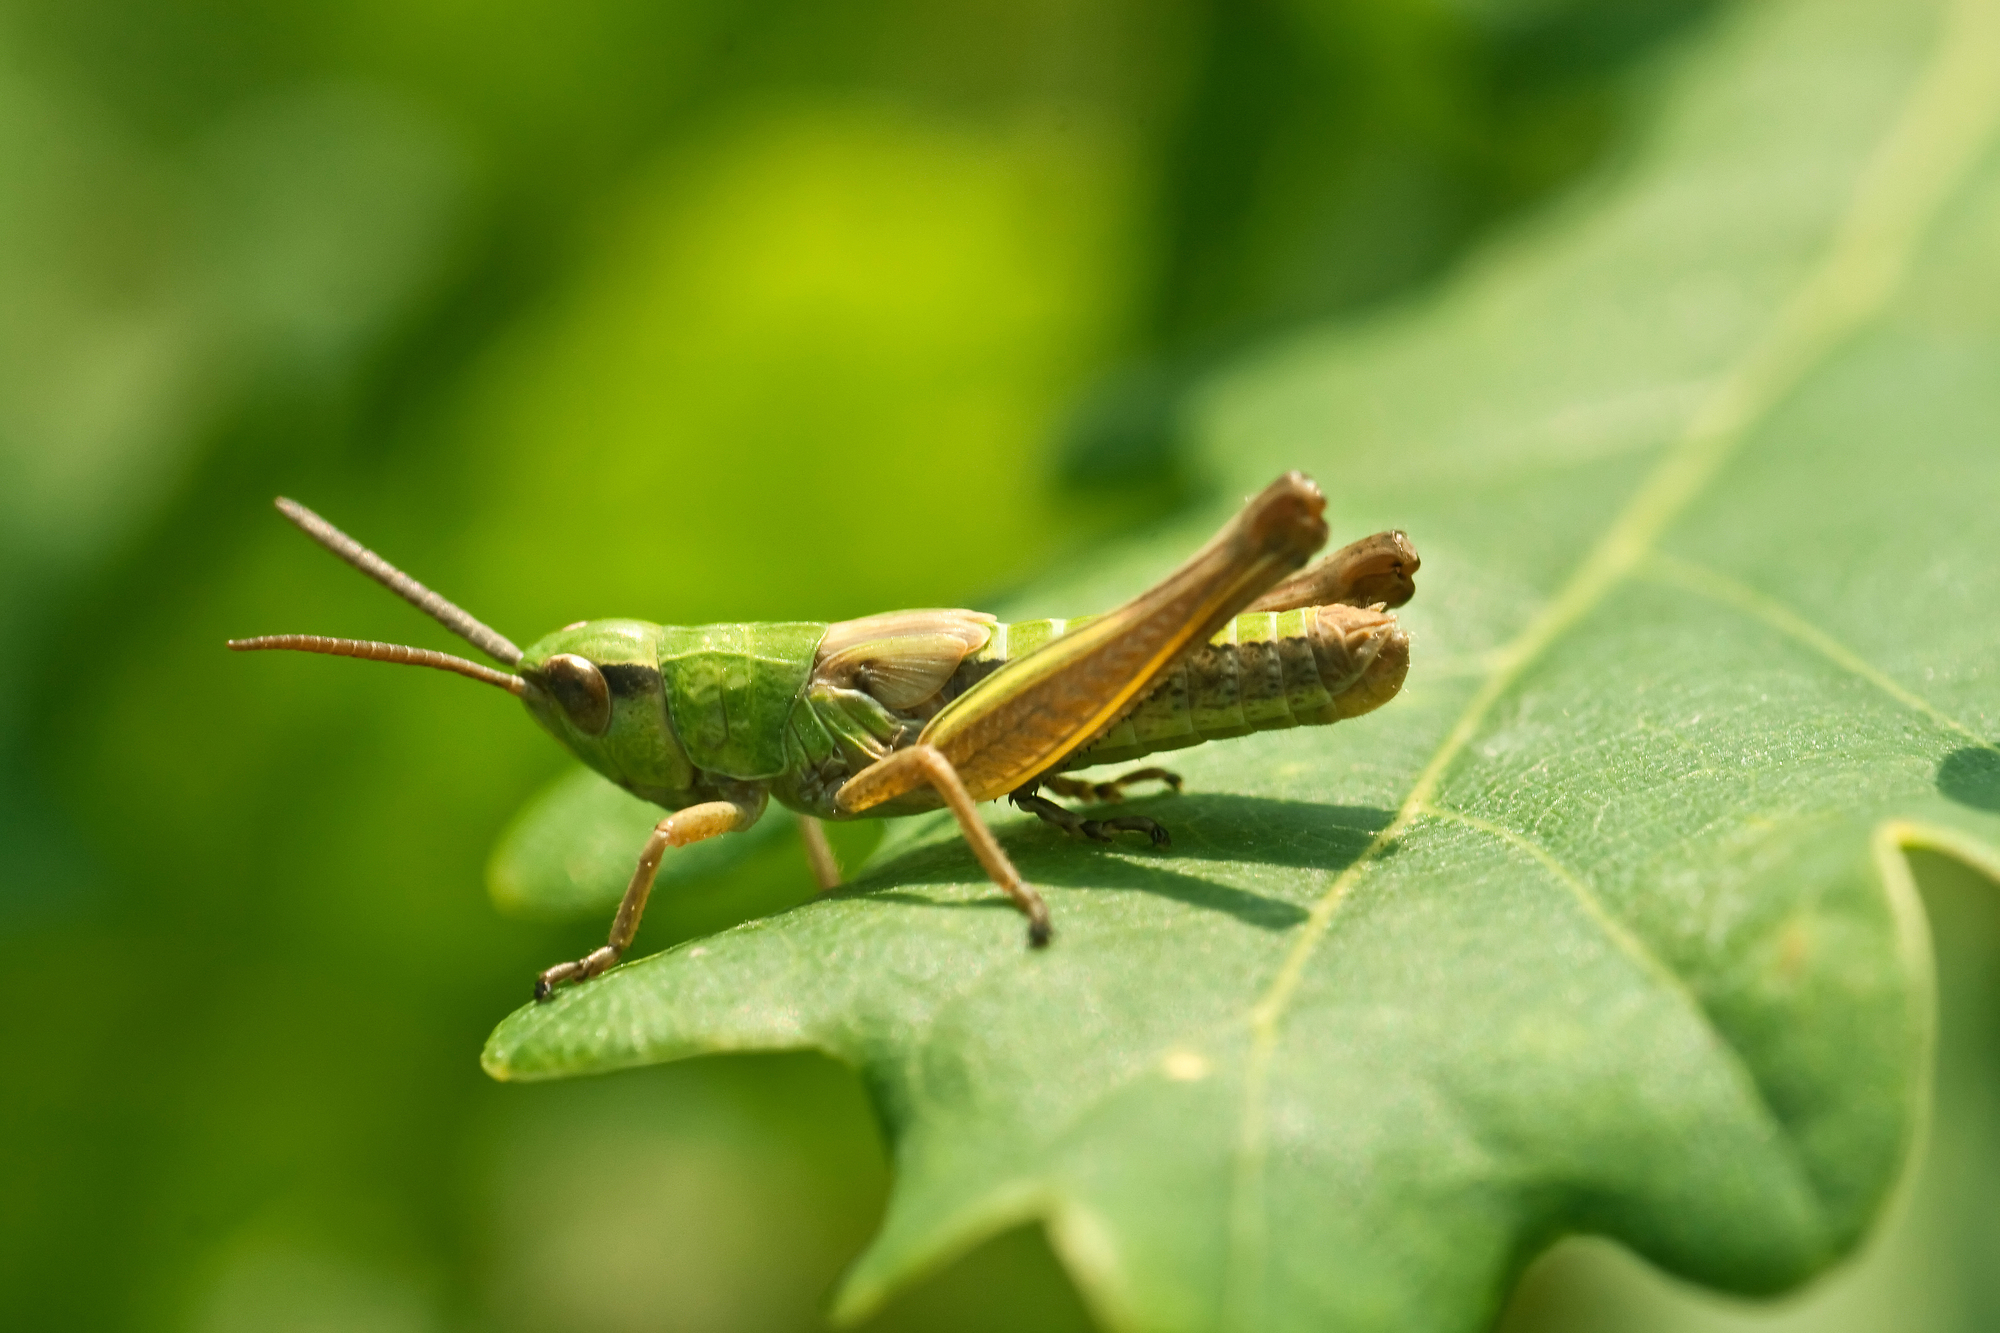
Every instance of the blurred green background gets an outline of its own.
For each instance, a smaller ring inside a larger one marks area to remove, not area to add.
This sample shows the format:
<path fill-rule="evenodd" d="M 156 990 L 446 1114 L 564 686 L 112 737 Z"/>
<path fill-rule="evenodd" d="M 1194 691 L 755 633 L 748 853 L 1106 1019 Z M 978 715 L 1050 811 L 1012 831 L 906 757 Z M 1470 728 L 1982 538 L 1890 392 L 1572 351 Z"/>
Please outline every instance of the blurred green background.
<path fill-rule="evenodd" d="M 1158 520 L 1204 484 L 1177 446 L 1178 407 L 1214 366 L 1307 322 L 1359 318 L 1435 283 L 1484 238 L 1610 169 L 1643 123 L 1649 63 L 1712 20 L 1696 0 L 1255 0 L 472 4 L 433 0 L 304 7 L 265 0 L 11 0 L 0 8 L 0 633 L 0 954 L 12 997 L 0 1022 L 0 1324 L 10 1327 L 205 1330 L 804 1330 L 881 1213 L 887 1171 L 862 1088 L 842 1067 L 806 1056 L 711 1060 L 567 1086 L 499 1087 L 477 1069 L 480 1042 L 541 966 L 597 943 L 604 924 L 508 921 L 484 897 L 482 859 L 511 812 L 564 762 L 510 704 L 446 676 L 222 652 L 225 636 L 296 630 L 452 646 L 441 631 L 310 546 L 269 510 L 274 493 L 301 498 L 521 642 L 575 618 L 830 619 L 907 605 L 978 604 L 1116 532 Z M 879 1329 L 1077 1329 L 1086 1316 L 1037 1232 L 1020 1231 L 967 1256 L 877 1318 Z M 648 950 L 804 899 L 812 885 L 794 848 L 773 846 L 713 890 L 656 904 L 641 942 Z M 1648 1280 L 1581 1261 L 1537 1270 L 1517 1326 L 1595 1328 Z M 1991 1110 L 1991 1029 L 1975 1029 L 1968 1099 Z M 1991 951 L 1967 963 L 1972 1010 L 1995 1009 Z M 1991 938 L 1990 905 L 1964 892 L 1965 940 Z"/>

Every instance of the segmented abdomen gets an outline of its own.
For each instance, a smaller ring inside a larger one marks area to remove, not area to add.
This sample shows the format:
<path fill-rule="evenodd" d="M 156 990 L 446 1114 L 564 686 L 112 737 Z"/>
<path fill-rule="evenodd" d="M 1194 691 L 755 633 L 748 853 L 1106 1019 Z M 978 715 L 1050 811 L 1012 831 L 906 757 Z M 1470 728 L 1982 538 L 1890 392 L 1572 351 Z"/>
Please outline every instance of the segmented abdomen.
<path fill-rule="evenodd" d="M 1396 693 L 1408 668 L 1408 641 L 1391 613 L 1342 605 L 1324 605 L 1286 611 L 1243 614 L 1169 671 L 1129 714 L 1051 771 L 1128 761 L 1148 754 L 1264 730 L 1324 724 L 1369 711 Z M 955 684 L 962 690 L 1008 661 L 1087 622 L 1087 618 L 997 624 L 987 644 L 966 661 Z"/>

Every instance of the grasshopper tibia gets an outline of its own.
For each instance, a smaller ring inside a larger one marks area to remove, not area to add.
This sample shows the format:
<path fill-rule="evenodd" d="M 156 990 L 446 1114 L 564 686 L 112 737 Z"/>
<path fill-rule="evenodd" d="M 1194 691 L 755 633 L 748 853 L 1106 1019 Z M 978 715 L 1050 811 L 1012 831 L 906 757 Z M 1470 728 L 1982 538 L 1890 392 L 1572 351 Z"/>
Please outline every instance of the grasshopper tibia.
<path fill-rule="evenodd" d="M 842 883 L 840 869 L 821 820 L 803 814 L 799 819 L 800 834 L 816 881 L 822 893 L 837 888 Z"/>
<path fill-rule="evenodd" d="M 985 871 L 1029 921 L 1029 944 L 1037 949 L 1049 943 L 1052 933 L 1048 907 L 1037 891 L 1024 881 L 990 830 L 978 816 L 975 805 L 961 777 L 944 754 L 935 747 L 920 742 L 907 749 L 894 752 L 865 771 L 883 789 L 895 794 L 927 785 L 937 791 L 956 818 L 962 832 Z"/>

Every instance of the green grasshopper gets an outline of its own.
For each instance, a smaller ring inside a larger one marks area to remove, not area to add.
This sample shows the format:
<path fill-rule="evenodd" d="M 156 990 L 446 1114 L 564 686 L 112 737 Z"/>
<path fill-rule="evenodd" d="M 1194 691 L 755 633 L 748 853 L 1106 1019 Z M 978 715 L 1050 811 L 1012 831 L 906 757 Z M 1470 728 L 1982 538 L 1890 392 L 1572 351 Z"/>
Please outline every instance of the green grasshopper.
<path fill-rule="evenodd" d="M 673 626 L 628 619 L 579 620 L 522 649 L 296 503 L 280 498 L 276 507 L 315 540 L 511 670 L 506 672 L 426 648 L 289 633 L 228 642 L 232 650 L 297 650 L 440 668 L 495 685 L 519 697 L 539 724 L 600 775 L 669 811 L 648 836 L 604 947 L 539 974 L 536 999 L 610 969 L 631 945 L 665 851 L 753 826 L 771 798 L 798 813 L 807 854 L 822 889 L 838 886 L 839 872 L 820 821 L 902 816 L 948 806 L 985 871 L 1027 919 L 1030 946 L 1046 946 L 1052 933 L 1049 911 L 975 812 L 976 803 L 1000 798 L 1089 840 L 1134 831 L 1165 847 L 1168 832 L 1143 815 L 1090 820 L 1040 794 L 1113 802 L 1135 781 L 1182 785 L 1173 773 L 1149 767 L 1097 784 L 1063 776 L 1069 771 L 1267 729 L 1326 724 L 1374 710 L 1398 693 L 1408 667 L 1408 641 L 1391 611 L 1411 598 L 1419 557 L 1401 532 L 1377 533 L 1304 567 L 1327 538 L 1323 495 L 1296 471 L 1269 485 L 1174 573 L 1115 611 L 1097 617 L 1001 624 L 992 615 L 957 609 L 900 611 L 837 623 L 798 622 Z"/>

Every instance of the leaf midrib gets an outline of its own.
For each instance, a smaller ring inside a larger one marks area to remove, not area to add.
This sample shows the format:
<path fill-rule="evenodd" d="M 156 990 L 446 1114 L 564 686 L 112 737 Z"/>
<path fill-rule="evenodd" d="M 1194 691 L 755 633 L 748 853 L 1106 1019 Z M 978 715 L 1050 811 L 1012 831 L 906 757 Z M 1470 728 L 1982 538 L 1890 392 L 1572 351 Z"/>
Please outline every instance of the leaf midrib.
<path fill-rule="evenodd" d="M 1395 817 L 1333 881 L 1314 905 L 1271 985 L 1251 1011 L 1252 1043 L 1246 1068 L 1223 1296 L 1225 1318 L 1233 1325 L 1253 1321 L 1264 1252 L 1263 1170 L 1269 1073 L 1283 1019 L 1339 907 L 1353 887 L 1429 808 L 1445 775 L 1523 673 L 1649 560 L 1662 534 L 1706 489 L 1756 426 L 1840 345 L 1881 314 L 1903 285 L 1913 255 L 1929 225 L 1976 161 L 2000 116 L 2000 83 L 1989 76 L 2000 60 L 2000 7 L 1989 0 L 1959 0 L 1950 7 L 1930 56 L 1884 139 L 1867 161 L 1823 255 L 1750 350 L 1723 376 L 1559 592 L 1507 647 L 1418 777 Z"/>

